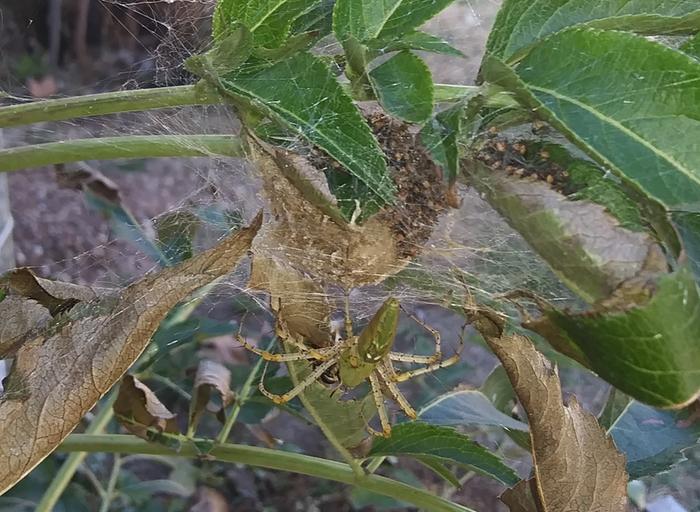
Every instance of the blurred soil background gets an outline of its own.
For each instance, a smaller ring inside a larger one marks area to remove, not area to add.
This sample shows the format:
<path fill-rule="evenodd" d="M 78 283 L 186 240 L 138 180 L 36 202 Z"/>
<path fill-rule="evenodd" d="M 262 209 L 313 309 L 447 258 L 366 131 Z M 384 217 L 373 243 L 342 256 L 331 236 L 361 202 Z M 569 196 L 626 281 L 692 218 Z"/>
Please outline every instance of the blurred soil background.
<path fill-rule="evenodd" d="M 120 286 L 158 267 L 158 263 L 139 240 L 139 235 L 153 236 L 158 217 L 179 210 L 194 211 L 217 222 L 235 216 L 248 218 L 260 203 L 246 184 L 255 179 L 240 161 L 207 159 L 156 159 L 89 163 L 93 173 L 107 185 L 138 227 L 135 233 L 124 229 L 109 211 L 90 200 L 89 194 L 70 186 L 53 167 L 10 173 L 6 181 L 13 224 L 13 264 L 30 267 L 43 277 L 99 286 Z M 207 39 L 212 1 L 2 0 L 0 7 L 0 93 L 0 105 L 43 98 L 192 83 L 181 64 L 186 57 L 200 50 Z M 115 504 L 112 510 L 275 511 L 349 511 L 408 510 L 397 505 L 332 483 L 294 475 L 241 467 L 181 461 L 176 467 L 131 459 L 124 465 L 122 487 L 142 498 Z M 235 121 L 223 107 L 202 107 L 95 118 L 0 130 L 0 148 L 70 138 L 84 138 L 118 134 L 197 133 L 234 131 Z M 427 55 L 436 83 L 472 84 L 500 0 L 458 0 L 425 27 L 464 52 L 466 59 Z M 391 476 L 428 487 L 480 512 L 507 510 L 496 500 L 503 487 L 479 475 L 467 474 L 462 490 L 451 489 L 422 468 L 390 461 Z M 272 415 L 263 425 L 239 425 L 232 436 L 238 442 L 276 445 L 281 438 L 285 448 L 333 457 L 316 429 L 283 415 Z M 417 402 L 448 390 L 458 383 L 480 385 L 496 363 L 492 355 L 478 345 L 470 344 L 458 371 L 421 381 L 410 393 Z M 567 389 L 575 392 L 589 409 L 597 413 L 606 398 L 607 387 L 596 378 L 566 366 L 561 371 Z M 476 438 L 491 447 L 499 446 L 503 456 L 526 476 L 529 460 L 503 436 L 481 434 Z M 70 486 L 64 510 L 95 510 L 88 484 L 79 482 Z M 654 484 L 657 495 L 675 495 L 686 503 L 700 503 L 695 491 L 669 477 Z M 449 347 L 456 341 L 456 318 L 436 309 L 424 312 L 432 325 L 440 328 Z M 246 361 L 241 352 L 230 352 L 231 334 L 212 338 L 206 348 L 232 364 Z M 224 322 L 248 307 L 230 300 L 230 294 L 207 312 Z M 54 474 L 60 459 L 52 456 L 33 476 L 33 496 L 41 497 L 42 484 Z M 87 469 L 106 481 L 112 462 L 111 456 L 95 455 L 89 457 Z M 467 198 L 464 216 L 478 219 L 492 214 L 474 194 Z M 185 353 L 168 363 L 178 368 L 171 380 L 193 371 L 195 353 Z M 263 314 L 248 323 L 261 332 L 271 330 L 270 319 Z M 406 333 L 407 343 L 427 342 L 414 330 Z M 0 215 L 7 205 L 0 182 Z"/>

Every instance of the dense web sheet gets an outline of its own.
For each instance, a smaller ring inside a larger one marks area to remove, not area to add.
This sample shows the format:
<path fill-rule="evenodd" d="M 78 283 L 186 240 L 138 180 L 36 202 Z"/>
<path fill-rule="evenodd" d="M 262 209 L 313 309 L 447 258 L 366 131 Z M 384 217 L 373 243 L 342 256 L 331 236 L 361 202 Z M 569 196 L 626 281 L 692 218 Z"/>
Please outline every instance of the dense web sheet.
<path fill-rule="evenodd" d="M 255 170 L 241 160 L 214 158 L 103 162 L 92 164 L 118 184 L 124 206 L 133 213 L 138 230 L 114 219 L 106 222 L 96 215 L 94 205 L 86 207 L 77 192 L 56 188 L 52 171 L 33 171 L 12 176 L 19 246 L 17 264 L 34 266 L 44 276 L 105 286 L 120 286 L 160 266 L 149 253 L 147 239 L 155 242 L 157 222 L 177 211 L 193 213 L 201 221 L 194 243 L 198 249 L 207 247 L 235 224 L 231 219 L 248 219 L 267 204 Z M 354 317 L 368 318 L 390 292 L 407 302 L 460 303 L 466 283 L 483 299 L 516 288 L 526 288 L 542 294 L 550 300 L 565 300 L 569 294 L 527 246 L 474 191 L 461 187 L 462 207 L 444 213 L 418 258 L 406 270 L 421 283 L 420 289 L 393 278 L 391 292 L 380 285 L 351 293 Z M 102 2 L 102 9 L 133 38 L 134 53 L 144 55 L 121 81 L 121 88 L 182 84 L 192 80 L 181 65 L 185 58 L 204 49 L 212 1 L 148 1 L 128 2 L 111 0 Z M 213 133 L 235 133 L 239 125 L 229 110 L 221 105 L 164 110 L 34 126 L 4 132 L 5 146 L 67 138 L 84 138 L 127 133 L 135 135 Z M 468 55 L 465 60 L 425 54 L 436 83 L 468 84 L 475 76 L 485 40 L 499 2 L 471 0 L 456 3 L 426 25 L 425 30 L 442 37 Z M 48 198 L 57 197 L 73 205 L 54 214 L 40 206 L 32 211 L 21 206 L 37 199 L 28 181 L 49 180 Z M 234 294 L 246 287 L 243 275 L 226 279 Z M 333 42 L 322 42 L 316 49 L 321 53 L 330 53 L 338 48 Z M 23 233 L 34 233 L 31 248 L 22 243 Z M 139 79 L 149 68 L 154 85 Z M 155 42 L 149 49 L 142 42 L 149 38 Z M 331 287 L 328 292 L 342 298 L 340 291 Z M 41 232 L 48 221 L 47 235 Z M 65 258 L 53 257 L 62 251 Z M 119 80 L 119 74 L 108 81 Z"/>

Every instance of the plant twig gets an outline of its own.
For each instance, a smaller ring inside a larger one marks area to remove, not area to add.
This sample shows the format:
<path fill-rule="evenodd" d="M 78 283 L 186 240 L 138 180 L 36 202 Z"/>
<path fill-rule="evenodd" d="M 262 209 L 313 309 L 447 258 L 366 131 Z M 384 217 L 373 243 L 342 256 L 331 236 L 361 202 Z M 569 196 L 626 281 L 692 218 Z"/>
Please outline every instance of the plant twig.
<path fill-rule="evenodd" d="M 260 356 L 252 367 L 249 374 L 241 388 L 234 404 L 227 418 L 225 423 L 217 437 L 217 443 L 224 444 L 228 439 L 232 428 L 243 406 L 247 401 L 253 389 L 254 380 L 259 377 L 259 371 L 264 361 Z M 270 350 L 274 345 L 277 338 L 273 336 L 265 350 Z"/>
<path fill-rule="evenodd" d="M 148 89 L 120 91 L 30 102 L 23 104 L 0 107 L 0 128 L 26 125 L 42 122 L 67 120 L 77 118 L 185 106 L 223 104 L 227 102 L 215 89 L 192 85 Z M 434 84 L 435 102 L 450 101 L 469 96 L 479 91 L 481 87 L 447 84 Z M 344 84 L 348 93 L 351 93 L 350 84 Z"/>
<path fill-rule="evenodd" d="M 0 128 L 24 125 L 41 122 L 66 120 L 79 117 L 87 117 L 110 114 L 192 105 L 205 105 L 223 103 L 222 99 L 216 91 L 192 85 L 134 90 L 128 90 L 30 102 L 23 104 L 0 107 Z"/>
<path fill-rule="evenodd" d="M 209 157 L 218 155 L 222 156 L 237 157 L 244 155 L 240 140 L 235 135 L 221 135 L 166 135 L 144 136 L 123 136 L 70 140 L 18 147 L 0 150 L 0 172 L 31 168 L 60 163 L 66 163 L 91 159 L 97 160 L 129 158 L 174 157 Z"/>
<path fill-rule="evenodd" d="M 229 444 L 215 445 L 207 455 L 222 462 L 239 463 L 275 470 L 287 471 L 335 481 L 359 487 L 374 493 L 386 496 L 432 512 L 474 512 L 467 508 L 434 495 L 425 490 L 388 478 L 376 475 L 357 476 L 347 464 L 306 455 L 252 446 Z M 100 435 L 72 434 L 59 446 L 58 451 L 65 452 L 81 451 L 123 453 L 133 453 L 194 458 L 201 456 L 193 440 L 183 440 L 179 450 L 175 451 L 161 444 L 149 443 L 132 435 Z"/>
<path fill-rule="evenodd" d="M 44 493 L 34 512 L 50 512 L 52 511 L 77 470 L 88 454 L 83 452 L 81 453 L 71 453 L 53 478 L 49 486 Z M 101 404 L 101 408 L 86 430 L 86 435 L 98 434 L 102 432 L 113 417 L 113 411 L 112 406 L 117 396 L 117 390 L 113 390 L 105 401 Z"/>
<path fill-rule="evenodd" d="M 114 456 L 113 464 L 105 494 L 102 499 L 102 500 L 99 512 L 108 512 L 114 495 L 121 466 L 121 455 L 117 453 Z"/>

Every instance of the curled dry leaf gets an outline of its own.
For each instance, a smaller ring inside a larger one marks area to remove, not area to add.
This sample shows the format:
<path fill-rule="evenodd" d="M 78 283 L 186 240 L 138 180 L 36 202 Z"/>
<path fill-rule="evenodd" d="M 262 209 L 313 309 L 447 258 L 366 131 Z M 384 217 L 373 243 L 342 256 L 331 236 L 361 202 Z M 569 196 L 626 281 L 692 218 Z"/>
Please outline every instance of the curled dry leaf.
<path fill-rule="evenodd" d="M 148 439 L 148 429 L 154 429 L 160 432 L 179 433 L 175 415 L 164 406 L 153 392 L 147 386 L 131 375 L 125 375 L 120 385 L 118 396 L 113 406 L 116 417 L 125 428 L 132 433 L 144 439 Z"/>
<path fill-rule="evenodd" d="M 519 178 L 502 170 L 495 170 L 474 159 L 463 167 L 476 188 L 485 195 L 490 204 L 506 219 L 549 264 L 556 274 L 570 287 L 589 302 L 605 299 L 624 282 L 641 275 L 663 274 L 668 270 L 664 254 L 659 244 L 647 233 L 628 230 L 602 206 L 588 201 L 573 201 L 550 186 L 547 182 L 534 178 Z"/>
<path fill-rule="evenodd" d="M 503 501 L 520 504 L 510 510 L 537 510 L 549 512 L 579 512 L 583 511 L 620 512 L 626 510 L 626 488 L 628 479 L 624 456 L 618 452 L 611 439 L 598 424 L 594 416 L 583 409 L 574 397 L 566 406 L 562 401 L 561 387 L 556 369 L 533 345 L 528 338 L 517 334 L 505 334 L 503 325 L 497 316 L 486 311 L 473 314 L 474 325 L 500 360 L 527 415 L 529 421 L 534 471 L 533 495 L 538 503 L 538 509 L 526 508 L 528 485 L 522 483 L 506 492 Z"/>
<path fill-rule="evenodd" d="M 283 164 L 279 151 L 250 135 L 247 139 L 251 158 L 256 164 L 263 181 L 263 188 L 270 201 L 274 219 L 261 232 L 255 243 L 259 253 L 268 254 L 297 268 L 316 276 L 324 281 L 340 283 L 348 288 L 377 282 L 402 269 L 407 261 L 398 257 L 396 241 L 389 227 L 375 216 L 360 226 L 351 227 L 338 219 L 339 214 L 333 213 L 337 208 L 315 185 L 314 173 L 321 173 L 307 165 L 303 168 L 293 166 L 300 162 L 288 155 Z M 302 196 L 301 188 L 306 191 Z"/>
<path fill-rule="evenodd" d="M 308 279 L 304 279 L 302 275 L 279 261 L 256 254 L 253 260 L 249 287 L 270 293 L 272 308 L 278 316 L 284 319 L 288 330 L 300 336 L 308 343 L 318 347 L 329 346 L 332 342 L 329 324 L 330 310 L 326 299 L 326 295 L 318 284 Z"/>
<path fill-rule="evenodd" d="M 147 276 L 112 296 L 99 296 L 88 302 L 81 303 L 54 319 L 40 332 L 32 331 L 19 343 L 12 369 L 6 383 L 6 392 L 0 399 L 0 494 L 12 486 L 48 455 L 77 425 L 82 417 L 121 377 L 143 351 L 161 321 L 176 304 L 201 287 L 230 272 L 247 252 L 262 222 L 261 213 L 250 225 L 226 238 L 214 247 L 181 264 Z"/>
<path fill-rule="evenodd" d="M 194 392 L 190 405 L 188 431 L 194 432 L 206 409 L 216 415 L 222 423 L 225 419 L 225 408 L 234 401 L 234 394 L 230 389 L 231 372 L 223 365 L 214 361 L 204 359 L 199 362 L 194 382 Z M 212 394 L 216 395 L 217 401 L 213 404 Z"/>

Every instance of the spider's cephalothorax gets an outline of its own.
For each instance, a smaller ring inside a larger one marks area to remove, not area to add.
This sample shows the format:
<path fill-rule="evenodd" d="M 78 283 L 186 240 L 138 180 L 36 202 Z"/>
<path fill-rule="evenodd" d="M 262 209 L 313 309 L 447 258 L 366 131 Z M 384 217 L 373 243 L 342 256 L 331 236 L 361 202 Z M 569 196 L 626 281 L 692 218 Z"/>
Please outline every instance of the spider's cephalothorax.
<path fill-rule="evenodd" d="M 401 307 L 397 299 L 389 298 L 383 304 L 360 334 L 354 337 L 347 305 L 345 323 L 346 337 L 339 339 L 333 346 L 321 348 L 311 348 L 291 336 L 286 336 L 286 330 L 280 329 L 278 334 L 285 342 L 299 350 L 291 353 L 272 353 L 258 349 L 238 335 L 237 339 L 247 349 L 259 355 L 267 361 L 283 362 L 308 360 L 312 367 L 311 372 L 292 389 L 281 395 L 274 394 L 265 389 L 262 378 L 259 387 L 264 395 L 276 403 L 284 403 L 295 397 L 311 384 L 319 380 L 327 384 L 341 385 L 347 388 L 354 388 L 363 382 L 369 381 L 382 427 L 381 435 L 390 436 L 391 428 L 384 402 L 385 395 L 394 400 L 409 418 L 416 419 L 416 412 L 398 388 L 397 383 L 452 365 L 459 361 L 461 348 L 449 359 L 442 359 L 440 334 L 409 313 L 412 319 L 432 334 L 435 341 L 435 352 L 431 355 L 418 355 L 392 351 Z M 393 362 L 413 363 L 423 366 L 410 370 L 397 372 Z"/>

